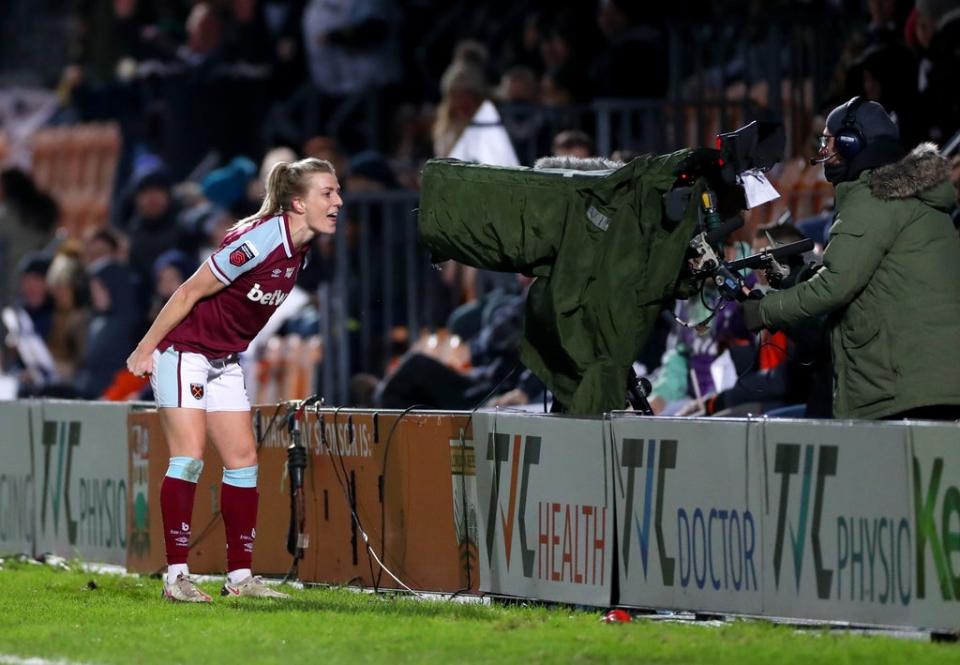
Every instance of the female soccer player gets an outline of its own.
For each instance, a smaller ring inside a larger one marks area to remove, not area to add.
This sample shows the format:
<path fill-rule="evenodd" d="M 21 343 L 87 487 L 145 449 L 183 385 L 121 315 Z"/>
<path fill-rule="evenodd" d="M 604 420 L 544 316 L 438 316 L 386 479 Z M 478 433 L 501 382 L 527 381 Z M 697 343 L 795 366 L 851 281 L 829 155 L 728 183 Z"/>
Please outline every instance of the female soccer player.
<path fill-rule="evenodd" d="M 212 599 L 190 580 L 187 567 L 193 502 L 207 435 L 218 451 L 224 465 L 220 508 L 226 530 L 228 574 L 221 595 L 288 597 L 265 586 L 251 571 L 257 511 L 257 455 L 248 400 L 237 354 L 244 350 L 293 288 L 311 241 L 317 233 L 334 234 L 342 200 L 334 167 L 327 161 L 311 158 L 275 164 L 268 177 L 265 197 L 259 212 L 231 227 L 218 249 L 169 299 L 127 361 L 128 369 L 137 376 L 149 375 L 171 455 L 160 496 L 168 567 L 163 586 L 163 597 L 177 602 L 208 602 Z"/>

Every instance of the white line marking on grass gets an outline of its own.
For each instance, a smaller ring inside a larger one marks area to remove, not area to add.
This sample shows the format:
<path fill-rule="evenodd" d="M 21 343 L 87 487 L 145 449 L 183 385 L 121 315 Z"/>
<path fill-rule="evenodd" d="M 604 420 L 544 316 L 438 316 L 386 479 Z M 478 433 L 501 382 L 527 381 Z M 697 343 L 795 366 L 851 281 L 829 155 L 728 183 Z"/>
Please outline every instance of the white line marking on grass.
<path fill-rule="evenodd" d="M 84 665 L 77 661 L 72 661 L 64 659 L 49 659 L 37 657 L 29 657 L 25 658 L 7 654 L 0 654 L 0 665 Z"/>

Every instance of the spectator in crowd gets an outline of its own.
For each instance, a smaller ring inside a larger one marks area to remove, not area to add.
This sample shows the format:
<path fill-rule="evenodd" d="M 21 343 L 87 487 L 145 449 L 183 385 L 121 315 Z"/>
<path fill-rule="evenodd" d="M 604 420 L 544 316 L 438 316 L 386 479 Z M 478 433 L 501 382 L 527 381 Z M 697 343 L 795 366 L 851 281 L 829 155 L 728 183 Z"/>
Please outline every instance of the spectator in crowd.
<path fill-rule="evenodd" d="M 596 21 L 606 41 L 605 48 L 599 49 L 591 67 L 591 76 L 594 86 L 594 95 L 601 97 L 627 97 L 660 98 L 666 93 L 668 68 L 660 25 L 645 22 L 658 14 L 655 7 L 625 0 L 601 0 L 598 4 Z M 644 75 L 638 76 L 636 70 L 638 63 L 643 63 Z"/>
<path fill-rule="evenodd" d="M 437 108 L 433 131 L 434 155 L 440 157 L 448 156 L 461 135 L 466 129 L 487 95 L 487 86 L 482 69 L 470 64 L 454 62 L 444 73 L 441 83 L 442 98 Z"/>
<path fill-rule="evenodd" d="M 578 101 L 576 89 L 577 85 L 574 71 L 569 64 L 545 70 L 540 82 L 540 101 L 544 106 L 558 108 L 565 108 Z"/>
<path fill-rule="evenodd" d="M 503 124 L 498 111 L 491 99 L 485 69 L 488 58 L 486 51 L 479 45 L 469 40 L 458 44 L 452 62 L 444 73 L 441 82 L 442 98 L 438 106 L 433 128 L 434 155 L 438 157 L 448 157 L 487 164 L 514 166 L 520 164 Z"/>
<path fill-rule="evenodd" d="M 326 95 L 344 96 L 363 92 L 392 83 L 399 78 L 398 57 L 393 29 L 397 22 L 397 8 L 392 0 L 310 0 L 302 16 L 303 38 L 310 76 L 314 86 Z"/>
<path fill-rule="evenodd" d="M 442 409 L 472 409 L 491 397 L 519 389 L 528 401 L 544 392 L 541 383 L 522 368 L 519 359 L 525 293 L 498 302 L 486 311 L 480 332 L 465 343 L 455 342 L 451 345 L 439 346 L 430 337 L 407 353 L 394 370 L 381 381 L 375 392 L 374 403 L 378 408 L 406 408 L 414 405 Z M 509 403 L 518 404 L 515 393 Z M 522 278 L 527 286 L 533 280 Z"/>
<path fill-rule="evenodd" d="M 927 139 L 941 144 L 950 140 L 960 127 L 960 26 L 960 0 L 917 0 L 917 35 L 923 54 L 919 76 L 920 106 L 924 113 Z"/>
<path fill-rule="evenodd" d="M 588 158 L 595 155 L 595 146 L 593 141 L 587 133 L 580 130 L 565 130 L 558 133 L 555 137 L 552 145 L 553 151 L 553 155 L 557 157 L 566 156 L 582 158 Z"/>
<path fill-rule="evenodd" d="M 203 178 L 201 185 L 203 195 L 214 205 L 223 210 L 229 211 L 238 218 L 246 217 L 257 209 L 256 202 L 251 196 L 252 191 L 257 189 L 252 185 L 257 178 L 257 165 L 247 157 L 239 156 L 232 159 L 228 164 L 212 171 Z"/>
<path fill-rule="evenodd" d="M 581 13 L 580 8 L 566 7 L 559 10 L 546 25 L 540 42 L 542 59 L 544 64 L 544 74 L 541 84 L 542 93 L 541 100 L 545 103 L 555 105 L 587 101 L 592 94 L 591 84 L 584 59 L 578 56 L 591 52 L 597 47 L 598 35 L 592 28 L 588 17 Z"/>
<path fill-rule="evenodd" d="M 151 164 L 142 171 L 134 174 L 133 191 L 134 214 L 126 227 L 129 234 L 129 262 L 139 280 L 140 303 L 147 304 L 152 286 L 152 267 L 156 259 L 167 250 L 173 249 L 188 248 L 190 240 L 187 230 L 179 221 L 179 206 L 172 196 L 172 181 L 166 168 L 158 164 Z"/>
<path fill-rule="evenodd" d="M 378 192 L 398 189 L 400 185 L 394 172 L 386 158 L 376 151 L 365 151 L 354 156 L 350 159 L 346 181 L 347 190 L 351 192 Z"/>
<path fill-rule="evenodd" d="M 517 166 L 519 162 L 510 138 L 503 125 L 498 111 L 489 97 L 489 91 L 476 49 L 460 48 L 456 57 L 443 75 L 442 85 L 443 97 L 438 108 L 433 130 L 435 155 L 439 157 L 447 157 L 486 164 Z M 446 291 L 443 304 L 439 305 L 437 315 L 446 318 L 457 306 L 475 300 L 480 294 L 476 269 L 450 261 L 441 268 L 442 289 Z"/>
<path fill-rule="evenodd" d="M 307 78 L 301 19 L 305 0 L 278 0 L 280 1 L 258 2 L 262 16 L 261 20 L 268 32 L 268 39 L 272 47 L 272 99 L 285 99 L 292 95 Z"/>
<path fill-rule="evenodd" d="M 84 355 L 90 315 L 86 300 L 86 278 L 80 248 L 75 240 L 62 243 L 54 257 L 46 274 L 47 286 L 53 305 L 51 328 L 47 335 L 47 345 L 55 362 L 59 380 L 66 384 L 72 383 L 80 360 Z"/>
<path fill-rule="evenodd" d="M 261 161 L 259 169 L 258 176 L 255 181 L 250 184 L 249 196 L 254 199 L 261 199 L 265 195 L 267 178 L 274 165 L 282 161 L 287 162 L 292 162 L 297 160 L 298 156 L 296 152 L 291 148 L 287 146 L 275 146 L 266 151 Z"/>
<path fill-rule="evenodd" d="M 52 324 L 53 312 L 53 304 L 46 282 L 46 276 L 52 260 L 46 253 L 36 252 L 25 256 L 18 264 L 18 292 L 15 301 L 15 305 L 28 315 L 32 323 L 33 330 L 44 340 L 48 335 Z"/>
<path fill-rule="evenodd" d="M 535 104 L 540 98 L 539 82 L 535 73 L 531 68 L 524 66 L 513 66 L 506 70 L 501 77 L 496 93 L 496 97 L 500 102 L 508 104 Z"/>
<path fill-rule="evenodd" d="M 960 417 L 960 358 L 955 351 L 956 339 L 960 338 L 960 240 L 946 212 L 956 200 L 947 165 L 933 144 L 922 144 L 908 154 L 899 142 L 899 131 L 883 107 L 875 102 L 855 98 L 834 109 L 826 119 L 821 150 L 826 178 L 836 187 L 837 218 L 823 257 L 823 268 L 807 281 L 744 305 L 748 328 L 788 328 L 813 317 L 829 315 L 834 372 L 834 416 L 840 418 L 917 418 L 954 419 Z"/>
<path fill-rule="evenodd" d="M 53 303 L 46 287 L 46 273 L 52 260 L 46 255 L 38 252 L 22 258 L 18 272 L 19 289 L 14 304 L 2 309 L 2 321 L 4 329 L 4 355 L 9 357 L 5 364 L 19 380 L 19 396 L 29 396 L 39 394 L 44 388 L 57 382 L 58 378 L 54 361 L 46 345 L 46 337 L 51 329 L 53 317 Z"/>
<path fill-rule="evenodd" d="M 74 383 L 78 395 L 85 399 L 98 399 L 111 383 L 116 372 L 122 368 L 128 351 L 133 345 L 134 337 L 143 315 L 143 311 L 137 300 L 132 272 L 120 257 L 120 241 L 113 230 L 104 228 L 94 231 L 86 245 L 86 269 L 89 282 L 91 316 L 86 338 L 86 344 Z"/>
<path fill-rule="evenodd" d="M 196 267 L 186 254 L 178 250 L 169 250 L 159 256 L 153 266 L 153 279 L 154 289 L 148 313 L 148 320 L 153 320 L 175 291 L 193 272 Z M 125 366 L 116 371 L 109 386 L 104 390 L 102 398 L 111 401 L 125 401 L 145 397 L 152 398 L 149 388 L 149 379 L 135 376 Z M 215 242 L 218 246 L 220 238 Z"/>
<path fill-rule="evenodd" d="M 908 0 L 870 0 L 866 5 L 866 21 L 860 16 L 848 17 L 853 20 L 838 57 L 830 89 L 827 94 L 828 100 L 844 99 L 851 95 L 860 93 L 860 79 L 861 71 L 857 67 L 857 62 L 868 50 L 902 43 L 904 31 L 912 2 Z M 858 7 L 858 13 L 863 12 Z"/>
<path fill-rule="evenodd" d="M 0 263 L 3 267 L 0 276 L 0 306 L 12 302 L 18 289 L 18 259 L 47 248 L 53 239 L 59 213 L 57 203 L 47 194 L 38 190 L 32 178 L 24 172 L 16 168 L 3 170 L 0 174 Z"/>
<path fill-rule="evenodd" d="M 148 317 L 151 321 L 156 318 L 163 306 L 184 281 L 194 272 L 195 266 L 193 261 L 182 251 L 173 249 L 165 252 L 157 258 L 152 267 L 154 290 Z"/>
<path fill-rule="evenodd" d="M 521 67 L 529 69 L 536 75 L 543 70 L 543 62 L 541 52 L 541 44 L 546 22 L 545 13 L 532 8 L 526 12 L 520 24 L 519 29 L 514 32 L 511 40 L 505 44 L 501 52 L 500 69 L 506 71 L 513 67 Z"/>
<path fill-rule="evenodd" d="M 926 132 L 918 106 L 917 77 L 917 61 L 912 51 L 900 43 L 895 42 L 874 45 L 867 48 L 856 61 L 848 77 L 850 95 L 861 95 L 868 99 L 879 103 L 889 110 L 899 129 L 904 142 L 911 145 L 926 139 Z"/>
<path fill-rule="evenodd" d="M 228 5 L 223 30 L 222 46 L 225 59 L 231 62 L 240 62 L 250 65 L 269 65 L 274 57 L 269 29 L 263 9 L 263 4 L 255 0 L 232 0 Z"/>

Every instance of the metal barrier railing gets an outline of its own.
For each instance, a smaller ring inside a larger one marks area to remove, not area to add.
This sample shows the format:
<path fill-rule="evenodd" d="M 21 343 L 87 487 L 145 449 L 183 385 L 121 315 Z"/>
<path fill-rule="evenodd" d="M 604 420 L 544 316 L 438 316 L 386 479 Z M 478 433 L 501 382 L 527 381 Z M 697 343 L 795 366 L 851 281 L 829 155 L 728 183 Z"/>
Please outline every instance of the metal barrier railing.
<path fill-rule="evenodd" d="M 350 194 L 345 204 L 344 227 L 335 235 L 333 253 L 334 269 L 330 280 L 319 285 L 318 297 L 321 307 L 321 334 L 324 340 L 324 351 L 319 374 L 320 390 L 331 404 L 348 403 L 350 377 L 357 372 L 383 373 L 393 356 L 398 338 L 412 341 L 425 329 L 433 329 L 443 324 L 444 308 L 440 305 L 445 293 L 437 271 L 432 267 L 428 251 L 418 243 L 416 210 L 420 196 L 414 191 L 400 191 Z"/>

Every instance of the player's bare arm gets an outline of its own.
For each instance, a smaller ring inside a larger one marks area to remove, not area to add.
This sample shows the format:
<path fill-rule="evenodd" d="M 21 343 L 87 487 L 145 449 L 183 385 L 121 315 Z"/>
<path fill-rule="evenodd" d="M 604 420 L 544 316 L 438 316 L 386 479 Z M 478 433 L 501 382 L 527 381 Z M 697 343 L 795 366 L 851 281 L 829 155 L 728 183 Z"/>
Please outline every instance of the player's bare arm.
<path fill-rule="evenodd" d="M 164 336 L 180 323 L 200 300 L 211 296 L 225 288 L 225 284 L 216 278 L 208 264 L 204 262 L 193 275 L 178 288 L 163 307 L 141 341 L 127 359 L 127 369 L 136 376 L 142 376 L 151 373 L 153 368 L 152 354 Z"/>

